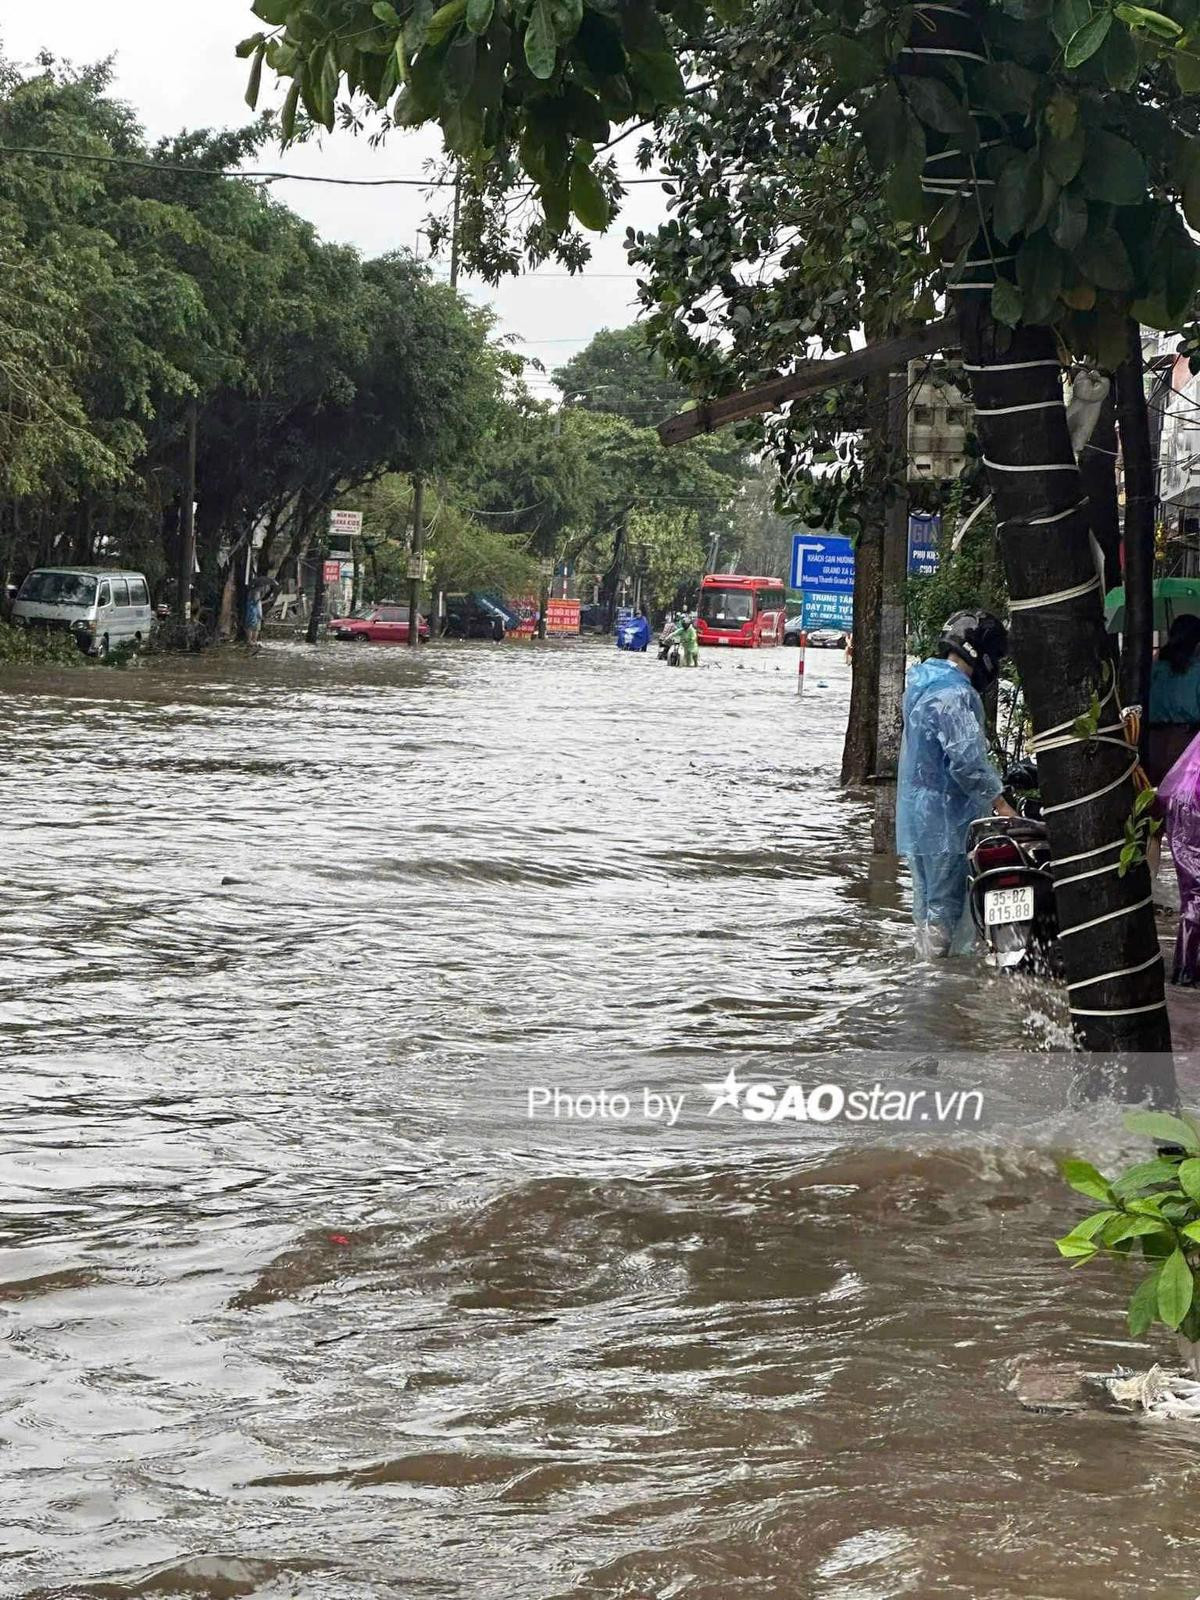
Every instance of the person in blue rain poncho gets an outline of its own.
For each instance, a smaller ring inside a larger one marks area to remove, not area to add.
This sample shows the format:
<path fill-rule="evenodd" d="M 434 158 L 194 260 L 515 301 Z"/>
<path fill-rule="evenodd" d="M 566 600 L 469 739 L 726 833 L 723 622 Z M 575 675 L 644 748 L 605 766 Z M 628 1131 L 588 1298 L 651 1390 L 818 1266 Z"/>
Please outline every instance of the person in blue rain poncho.
<path fill-rule="evenodd" d="M 897 850 L 910 861 L 917 950 L 924 959 L 967 953 L 974 939 L 966 911 L 967 870 L 965 847 L 969 822 L 991 812 L 1015 814 L 1001 795 L 1002 782 L 988 755 L 981 695 L 995 680 L 1008 645 L 1004 626 L 988 612 L 966 611 L 952 615 L 943 628 L 935 656 L 911 668 L 906 679 L 897 799 Z"/>

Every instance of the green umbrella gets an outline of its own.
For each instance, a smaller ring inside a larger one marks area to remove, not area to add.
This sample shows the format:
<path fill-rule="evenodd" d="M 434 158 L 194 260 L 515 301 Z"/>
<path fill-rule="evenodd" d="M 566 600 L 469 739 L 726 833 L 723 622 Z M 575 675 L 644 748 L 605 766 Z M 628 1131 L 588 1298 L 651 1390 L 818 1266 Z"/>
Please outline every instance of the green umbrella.
<path fill-rule="evenodd" d="M 1162 578 L 1153 583 L 1154 615 L 1154 630 L 1165 635 L 1176 616 L 1188 614 L 1200 616 L 1200 580 L 1176 578 Z M 1110 590 L 1105 598 L 1106 625 L 1109 632 L 1120 633 L 1124 627 L 1125 591 L 1123 586 Z"/>

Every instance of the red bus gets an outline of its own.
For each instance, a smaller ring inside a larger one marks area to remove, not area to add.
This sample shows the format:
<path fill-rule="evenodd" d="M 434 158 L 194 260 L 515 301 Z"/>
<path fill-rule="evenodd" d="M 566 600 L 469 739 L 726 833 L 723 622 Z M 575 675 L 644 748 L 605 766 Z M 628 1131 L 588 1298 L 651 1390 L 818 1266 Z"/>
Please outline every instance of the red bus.
<path fill-rule="evenodd" d="M 782 645 L 786 613 L 784 584 L 780 578 L 737 574 L 707 574 L 701 581 L 696 629 L 700 644 L 752 648 Z"/>

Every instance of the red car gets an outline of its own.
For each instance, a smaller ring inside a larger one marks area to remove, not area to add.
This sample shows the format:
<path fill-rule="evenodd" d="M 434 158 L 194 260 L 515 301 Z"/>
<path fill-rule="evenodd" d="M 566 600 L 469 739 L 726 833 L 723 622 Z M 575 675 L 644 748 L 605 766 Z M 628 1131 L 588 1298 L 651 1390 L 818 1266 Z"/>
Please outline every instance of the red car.
<path fill-rule="evenodd" d="M 333 619 L 329 624 L 329 629 L 338 640 L 358 642 L 398 643 L 406 644 L 410 638 L 409 610 L 407 606 L 381 604 L 365 609 L 355 616 Z M 425 617 L 418 614 L 418 640 L 425 643 L 430 637 L 429 623 Z"/>

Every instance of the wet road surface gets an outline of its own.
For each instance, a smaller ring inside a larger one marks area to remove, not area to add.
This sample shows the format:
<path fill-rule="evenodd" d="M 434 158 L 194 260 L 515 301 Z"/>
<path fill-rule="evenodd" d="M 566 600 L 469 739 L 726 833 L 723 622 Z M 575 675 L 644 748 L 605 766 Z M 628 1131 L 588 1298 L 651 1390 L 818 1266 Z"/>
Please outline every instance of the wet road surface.
<path fill-rule="evenodd" d="M 1124 1339 L 1117 1271 L 1067 1272 L 1048 1243 L 1079 1213 L 1053 1173 L 1052 1129 L 1018 1111 L 1041 1102 L 1062 1020 L 1054 998 L 958 968 L 914 969 L 894 863 L 871 860 L 869 810 L 835 785 L 849 679 L 839 654 L 810 651 L 807 695 L 796 701 L 793 651 L 712 660 L 691 674 L 588 641 L 554 647 L 432 647 L 419 653 L 273 645 L 254 661 L 233 654 L 69 674 L 6 673 L 0 785 L 6 869 L 0 893 L 0 1471 L 0 1593 L 29 1598 L 467 1596 L 484 1600 L 749 1596 L 1191 1600 L 1200 1590 L 1196 1446 L 1187 1430 L 1092 1413 L 1059 1419 L 1022 1413 L 1005 1389 L 1012 1360 L 1033 1354 L 1101 1369 L 1145 1358 Z M 513 1111 L 530 1084 L 679 1086 L 695 1096 L 733 1070 L 788 1079 L 796 1059 L 859 1050 L 976 1052 L 980 1085 L 1009 1110 L 982 1132 L 796 1126 L 785 1149 L 716 1131 L 703 1148 L 594 1130 L 518 1129 Z M 1066 1144 L 1097 1138 L 1096 1111 L 1061 1121 Z M 1001 1075 L 997 1052 L 1016 1050 L 1028 1067 Z"/>

